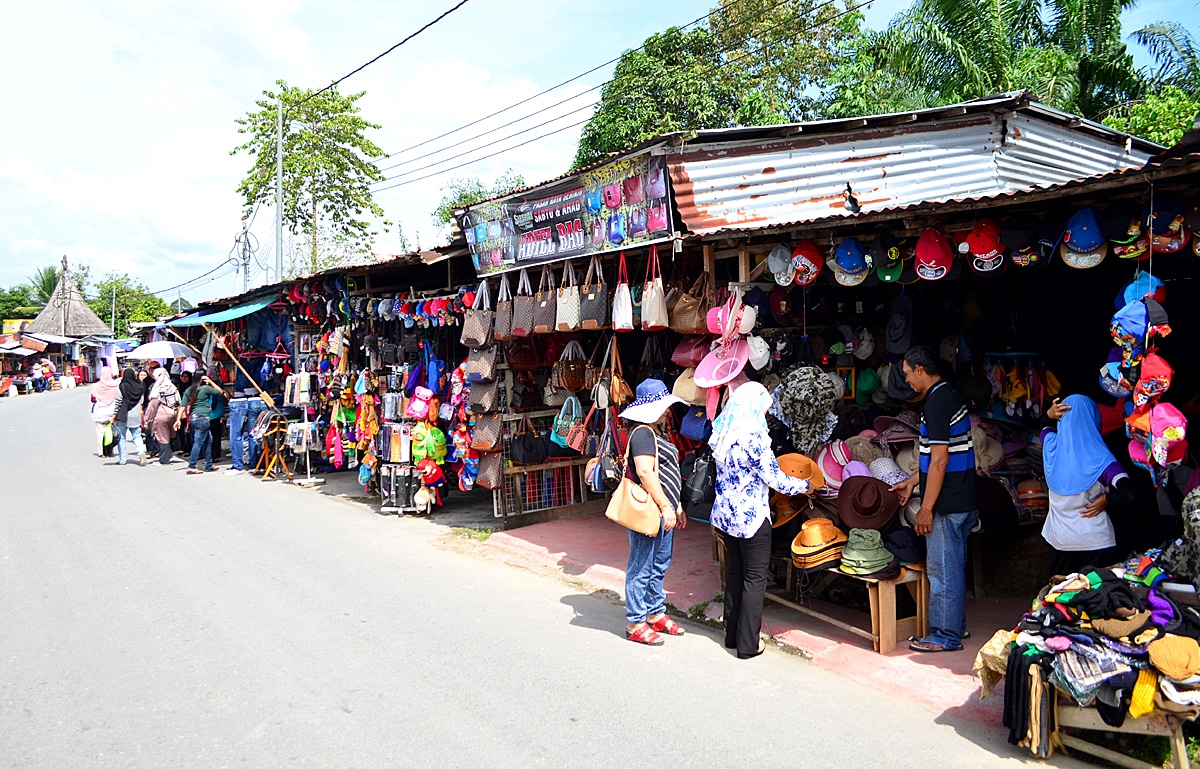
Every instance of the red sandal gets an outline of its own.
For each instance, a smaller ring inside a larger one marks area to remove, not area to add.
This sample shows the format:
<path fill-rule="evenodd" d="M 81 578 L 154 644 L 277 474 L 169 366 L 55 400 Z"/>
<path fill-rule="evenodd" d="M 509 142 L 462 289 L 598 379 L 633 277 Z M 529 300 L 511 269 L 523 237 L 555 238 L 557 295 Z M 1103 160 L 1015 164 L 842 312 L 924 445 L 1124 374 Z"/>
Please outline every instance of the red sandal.
<path fill-rule="evenodd" d="M 626 639 L 642 644 L 650 646 L 661 646 L 665 642 L 648 624 L 642 623 L 634 631 L 626 630 Z"/>
<path fill-rule="evenodd" d="M 672 636 L 679 636 L 685 634 L 685 629 L 680 625 L 671 619 L 668 615 L 665 614 L 656 621 L 648 624 L 651 629 L 659 633 L 665 633 Z"/>

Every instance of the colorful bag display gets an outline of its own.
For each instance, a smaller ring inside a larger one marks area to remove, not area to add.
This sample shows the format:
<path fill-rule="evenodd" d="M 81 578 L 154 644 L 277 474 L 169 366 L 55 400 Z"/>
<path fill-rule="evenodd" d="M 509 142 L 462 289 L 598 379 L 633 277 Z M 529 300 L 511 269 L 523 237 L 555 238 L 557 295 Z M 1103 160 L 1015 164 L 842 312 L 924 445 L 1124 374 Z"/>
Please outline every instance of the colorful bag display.
<path fill-rule="evenodd" d="M 517 294 L 513 299 L 513 311 L 511 331 L 514 337 L 524 337 L 532 334 L 534 325 L 534 305 L 535 299 L 532 292 L 529 277 L 526 270 L 522 268 L 518 282 Z"/>

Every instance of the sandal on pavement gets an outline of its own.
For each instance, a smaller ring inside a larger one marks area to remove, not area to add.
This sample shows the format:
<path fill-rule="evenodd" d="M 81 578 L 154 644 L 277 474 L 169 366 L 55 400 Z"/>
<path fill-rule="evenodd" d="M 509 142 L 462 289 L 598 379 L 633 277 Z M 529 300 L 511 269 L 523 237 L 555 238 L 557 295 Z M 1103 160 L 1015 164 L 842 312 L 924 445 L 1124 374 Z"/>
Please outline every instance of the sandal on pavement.
<path fill-rule="evenodd" d="M 626 638 L 637 643 L 652 646 L 661 646 L 665 642 L 648 624 L 642 623 L 634 631 L 626 630 Z"/>
<path fill-rule="evenodd" d="M 203 471 L 199 469 L 195 468 L 190 468 L 186 471 L 188 475 L 189 474 L 203 474 Z"/>
<path fill-rule="evenodd" d="M 909 643 L 909 649 L 915 651 L 929 653 L 959 651 L 963 648 L 961 645 L 957 647 L 947 647 L 925 639 L 918 639 Z"/>
<path fill-rule="evenodd" d="M 685 629 L 680 625 L 671 619 L 668 615 L 664 614 L 657 620 L 652 623 L 648 622 L 648 626 L 653 630 L 659 633 L 665 633 L 672 636 L 677 636 L 685 634 Z"/>
<path fill-rule="evenodd" d="M 737 655 L 739 659 L 751 659 L 761 655 L 765 652 L 766 645 L 764 640 L 760 639 L 760 643 L 756 652 L 749 654 L 738 653 Z"/>

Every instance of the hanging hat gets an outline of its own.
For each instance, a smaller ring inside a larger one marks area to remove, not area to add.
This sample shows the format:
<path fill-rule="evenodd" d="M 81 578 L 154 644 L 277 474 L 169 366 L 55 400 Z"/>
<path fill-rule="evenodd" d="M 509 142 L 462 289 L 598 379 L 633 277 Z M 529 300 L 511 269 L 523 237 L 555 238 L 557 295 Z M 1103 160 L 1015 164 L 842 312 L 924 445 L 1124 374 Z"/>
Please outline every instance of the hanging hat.
<path fill-rule="evenodd" d="M 1144 221 L 1141 217 L 1141 208 L 1136 202 L 1128 201 L 1116 201 L 1106 209 L 1100 219 L 1102 231 L 1106 239 L 1110 241 L 1112 254 L 1121 259 L 1140 261 L 1149 258 L 1150 237 L 1144 226 Z"/>
<path fill-rule="evenodd" d="M 833 268 L 833 273 L 838 284 L 845 286 L 856 286 L 864 282 L 870 271 L 867 252 L 861 242 L 854 238 L 846 238 L 837 246 Z"/>
<path fill-rule="evenodd" d="M 686 403 L 683 399 L 673 395 L 662 381 L 655 379 L 646 379 L 637 385 L 635 400 L 620 413 L 621 418 L 645 424 L 652 424 L 658 421 L 669 407 L 678 403 Z"/>
<path fill-rule="evenodd" d="M 867 368 L 858 373 L 855 390 L 855 401 L 858 405 L 865 406 L 871 401 L 872 397 L 881 387 L 881 382 L 877 373 L 874 368 Z"/>
<path fill-rule="evenodd" d="M 1117 295 L 1115 304 L 1118 310 L 1130 302 L 1139 300 L 1150 295 L 1156 301 L 1162 304 L 1166 299 L 1166 291 L 1165 284 L 1161 279 L 1146 272 L 1138 271 L 1133 278 L 1126 282 Z"/>
<path fill-rule="evenodd" d="M 1070 217 L 1066 229 L 1063 233 L 1059 252 L 1065 263 L 1074 269 L 1088 269 L 1099 265 L 1108 253 L 1108 244 L 1101 229 L 1095 207 L 1085 206 Z"/>
<path fill-rule="evenodd" d="M 794 283 L 803 287 L 811 284 L 818 278 L 825 263 L 825 259 L 817 245 L 809 240 L 801 240 L 791 254 L 790 266 L 794 273 Z"/>
<path fill-rule="evenodd" d="M 904 260 L 900 245 L 896 238 L 888 233 L 880 233 L 872 240 L 869 250 L 871 258 L 875 268 L 875 273 L 881 281 L 890 283 L 898 281 L 904 270 Z"/>
<path fill-rule="evenodd" d="M 977 471 L 990 475 L 1003 467 L 1006 457 L 1004 446 L 998 441 L 992 437 L 979 425 L 970 429 L 975 457 Z"/>
<path fill-rule="evenodd" d="M 907 481 L 911 474 L 901 469 L 894 460 L 889 457 L 880 457 L 870 463 L 869 469 L 872 476 L 882 481 L 890 487 Z"/>
<path fill-rule="evenodd" d="M 1153 209 L 1148 199 L 1143 209 L 1143 221 L 1150 221 L 1151 246 L 1152 250 L 1159 253 L 1175 253 L 1182 249 L 1189 241 L 1191 234 L 1185 223 L 1187 206 L 1181 196 L 1174 192 L 1155 191 L 1153 198 Z"/>
<path fill-rule="evenodd" d="M 809 482 L 811 491 L 819 490 L 825 486 L 824 476 L 817 462 L 804 455 L 796 453 L 778 455 L 777 461 L 782 471 L 788 476 Z"/>
<path fill-rule="evenodd" d="M 770 316 L 770 295 L 759 286 L 756 285 L 747 291 L 742 296 L 742 300 L 744 304 L 755 308 L 756 318 L 756 322 L 759 327 L 767 325 L 766 321 Z"/>
<path fill-rule="evenodd" d="M 859 360 L 866 360 L 871 357 L 875 350 L 875 341 L 874 337 L 866 327 L 860 327 L 854 332 L 858 342 L 853 352 L 854 357 Z"/>
<path fill-rule="evenodd" d="M 1006 244 L 1001 241 L 999 224 L 989 218 L 984 218 L 975 225 L 959 248 L 969 256 L 969 265 L 975 273 L 984 276 L 992 276 L 1001 274 L 1006 270 L 1008 261 Z"/>
<path fill-rule="evenodd" d="M 826 376 L 834 389 L 835 399 L 839 401 L 845 397 L 846 393 L 846 385 L 845 380 L 833 373 L 827 372 Z"/>
<path fill-rule="evenodd" d="M 905 295 L 901 295 L 894 300 L 885 331 L 885 347 L 887 353 L 901 355 L 907 352 L 912 346 L 913 324 L 913 306 L 911 298 Z"/>
<path fill-rule="evenodd" d="M 1037 222 L 1032 216 L 1025 214 L 1019 214 L 1008 218 L 1001 227 L 1000 240 L 1007 247 L 1009 258 L 1014 266 L 1024 268 L 1034 266 L 1040 260 L 1041 254 L 1038 242 L 1038 229 Z"/>
<path fill-rule="evenodd" d="M 934 228 L 927 228 L 922 233 L 916 245 L 916 270 L 919 277 L 924 280 L 935 281 L 947 278 L 954 264 L 953 251 L 949 242 L 944 235 Z"/>
<path fill-rule="evenodd" d="M 791 252 L 784 244 L 776 244 L 769 253 L 767 259 L 768 270 L 772 273 L 777 284 L 781 286 L 786 286 L 792 283 L 794 276 L 791 265 Z"/>
<path fill-rule="evenodd" d="M 769 344 L 763 338 L 756 336 L 748 336 L 747 341 L 749 348 L 749 361 L 755 370 L 761 370 L 767 366 L 771 360 L 771 353 Z"/>
<path fill-rule="evenodd" d="M 878 530 L 884 528 L 894 520 L 899 504 L 899 496 L 881 481 L 868 474 L 845 479 L 839 492 L 837 505 L 839 517 L 843 524 L 851 528 Z"/>
<path fill-rule="evenodd" d="M 810 570 L 824 566 L 836 566 L 840 561 L 844 544 L 847 540 L 847 535 L 835 526 L 829 518 L 813 518 L 804 522 L 791 545 L 793 564 L 797 569 Z"/>
<path fill-rule="evenodd" d="M 792 302 L 787 291 L 781 287 L 777 287 L 770 295 L 770 312 L 779 327 L 786 327 L 791 325 L 790 315 L 792 311 Z"/>
<path fill-rule="evenodd" d="M 695 374 L 695 383 L 701 387 L 711 388 L 730 382 L 743 370 L 749 359 L 749 346 L 745 338 L 736 338 L 726 345 L 721 345 L 709 352 L 697 367 Z"/>
<path fill-rule="evenodd" d="M 1039 247 L 1043 257 L 1041 261 L 1043 266 L 1050 263 L 1054 254 L 1058 251 L 1069 217 L 1069 211 L 1062 206 L 1053 208 L 1044 215 L 1039 223 Z"/>

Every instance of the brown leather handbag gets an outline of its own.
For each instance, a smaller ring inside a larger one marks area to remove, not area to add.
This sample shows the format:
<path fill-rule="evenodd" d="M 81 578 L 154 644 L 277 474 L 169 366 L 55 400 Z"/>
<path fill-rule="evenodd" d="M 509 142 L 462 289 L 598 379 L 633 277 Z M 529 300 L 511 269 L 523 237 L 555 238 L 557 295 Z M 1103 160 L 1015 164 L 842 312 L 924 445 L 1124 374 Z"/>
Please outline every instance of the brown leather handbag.
<path fill-rule="evenodd" d="M 650 493 L 625 474 L 610 500 L 605 514 L 607 518 L 635 532 L 651 537 L 658 536 L 661 524 L 661 514 Z M 629 446 L 627 443 L 624 454 L 624 466 L 629 467 Z M 655 465 L 657 469 L 657 439 L 655 445 Z"/>
<path fill-rule="evenodd" d="M 706 315 L 711 306 L 711 294 L 709 273 L 705 270 L 687 291 L 680 296 L 671 315 L 670 328 L 685 335 L 707 334 Z"/>

